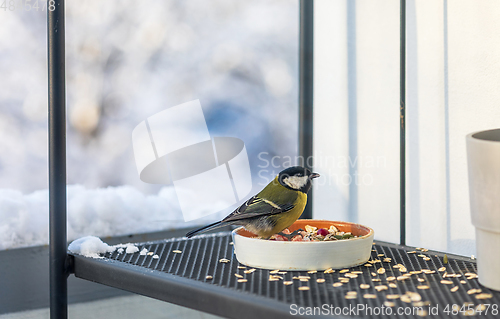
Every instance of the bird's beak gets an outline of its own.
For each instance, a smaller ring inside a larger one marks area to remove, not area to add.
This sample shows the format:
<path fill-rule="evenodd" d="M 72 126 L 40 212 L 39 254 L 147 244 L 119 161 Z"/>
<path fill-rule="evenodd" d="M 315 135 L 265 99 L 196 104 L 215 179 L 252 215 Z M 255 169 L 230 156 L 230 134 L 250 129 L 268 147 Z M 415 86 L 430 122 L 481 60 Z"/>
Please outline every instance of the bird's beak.
<path fill-rule="evenodd" d="M 320 174 L 316 173 L 312 173 L 310 176 L 311 179 L 315 178 L 320 177 Z"/>

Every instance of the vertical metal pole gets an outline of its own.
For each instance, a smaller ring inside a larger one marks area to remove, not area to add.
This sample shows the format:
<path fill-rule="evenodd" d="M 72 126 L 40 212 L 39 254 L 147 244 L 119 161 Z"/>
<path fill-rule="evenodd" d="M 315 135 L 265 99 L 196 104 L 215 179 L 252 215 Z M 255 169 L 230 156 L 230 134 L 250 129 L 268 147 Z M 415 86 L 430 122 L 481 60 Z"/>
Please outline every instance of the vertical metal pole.
<path fill-rule="evenodd" d="M 49 228 L 50 238 L 50 319 L 67 318 L 67 278 L 68 274 L 67 255 L 66 212 L 66 136 L 65 127 L 66 123 L 65 112 L 65 37 L 64 14 L 64 0 L 47 1 L 48 21 L 47 27 L 48 37 L 48 89 L 49 161 L 49 198 L 50 224 Z"/>
<path fill-rule="evenodd" d="M 406 72 L 406 0 L 400 0 L 400 245 L 406 245 L 406 161 L 405 130 L 406 122 L 405 115 L 405 109 L 406 105 L 405 100 Z"/>
<path fill-rule="evenodd" d="M 313 162 L 313 94 L 313 22 L 314 0 L 300 0 L 300 24 L 299 47 L 299 154 L 304 160 L 304 166 L 312 170 Z M 310 190 L 308 196 L 308 203 L 301 217 L 304 218 L 312 218 L 312 190 Z"/>

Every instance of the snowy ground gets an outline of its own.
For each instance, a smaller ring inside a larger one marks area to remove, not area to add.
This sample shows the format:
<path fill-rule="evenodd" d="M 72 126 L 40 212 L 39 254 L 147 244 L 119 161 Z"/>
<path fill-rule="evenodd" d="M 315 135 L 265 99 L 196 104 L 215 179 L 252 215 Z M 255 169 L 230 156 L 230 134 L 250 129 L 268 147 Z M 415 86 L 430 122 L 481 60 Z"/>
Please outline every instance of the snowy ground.
<path fill-rule="evenodd" d="M 173 190 L 167 186 L 146 184 L 140 181 L 135 166 L 131 143 L 131 132 L 136 125 L 149 116 L 171 106 L 195 99 L 200 99 L 211 136 L 236 136 L 246 143 L 256 191 L 274 174 L 280 170 L 280 159 L 274 162 L 278 167 L 263 167 L 263 158 L 270 159 L 274 156 L 296 155 L 297 148 L 298 1 L 294 0 L 182 0 L 137 2 L 129 0 L 117 1 L 83 0 L 67 3 L 66 49 L 67 61 L 67 149 L 68 195 L 68 240 L 87 235 L 108 236 L 190 226 L 183 222 Z M 48 243 L 47 148 L 46 12 L 18 9 L 1 13 L 0 24 L 0 172 L 0 249 Z"/>
<path fill-rule="evenodd" d="M 211 220 L 223 217 L 227 210 L 192 222 L 184 222 L 173 187 L 163 187 L 157 195 L 146 195 L 131 186 L 112 187 L 97 189 L 87 189 L 80 185 L 68 186 L 68 214 L 67 229 L 69 241 L 86 236 L 95 236 L 102 237 L 133 234 L 152 232 L 168 229 L 186 227 L 206 223 Z M 0 250 L 5 249 L 48 244 L 48 190 L 43 190 L 24 195 L 20 191 L 7 190 L 0 190 Z"/>

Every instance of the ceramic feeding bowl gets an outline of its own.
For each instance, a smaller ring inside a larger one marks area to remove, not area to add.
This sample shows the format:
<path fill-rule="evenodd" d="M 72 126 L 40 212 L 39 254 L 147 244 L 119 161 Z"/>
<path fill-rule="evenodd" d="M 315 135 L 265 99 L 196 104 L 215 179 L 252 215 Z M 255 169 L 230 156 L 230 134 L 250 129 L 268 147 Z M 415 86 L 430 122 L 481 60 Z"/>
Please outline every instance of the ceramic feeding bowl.
<path fill-rule="evenodd" d="M 336 269 L 353 267 L 364 263 L 368 260 L 371 254 L 374 232 L 371 228 L 358 224 L 347 222 L 320 220 L 302 220 L 297 221 L 288 228 L 292 232 L 300 228 L 305 229 L 305 225 L 328 229 L 332 224 L 340 231 L 349 232 L 358 237 L 331 241 L 279 241 L 258 239 L 256 235 L 246 230 L 242 227 L 235 229 L 232 234 L 236 257 L 239 262 L 247 266 L 268 269 L 293 270 L 324 270 L 330 268 Z"/>

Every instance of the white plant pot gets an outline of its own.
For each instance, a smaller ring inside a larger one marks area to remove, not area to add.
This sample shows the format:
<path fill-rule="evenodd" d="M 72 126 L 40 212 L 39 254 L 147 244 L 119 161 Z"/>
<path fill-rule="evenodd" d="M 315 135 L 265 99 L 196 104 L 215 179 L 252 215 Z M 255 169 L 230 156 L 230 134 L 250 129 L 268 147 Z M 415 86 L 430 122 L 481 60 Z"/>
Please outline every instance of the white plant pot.
<path fill-rule="evenodd" d="M 484 286 L 496 290 L 500 290 L 500 129 L 491 130 L 478 132 L 467 135 L 466 139 L 467 143 L 467 149 L 470 199 L 472 224 L 476 227 L 476 239 L 477 261 L 479 282 Z"/>

